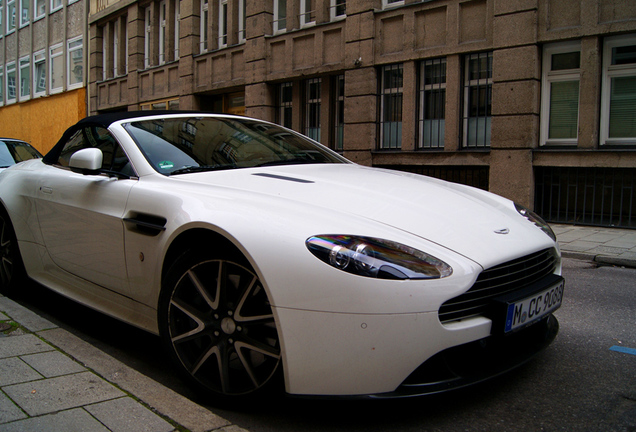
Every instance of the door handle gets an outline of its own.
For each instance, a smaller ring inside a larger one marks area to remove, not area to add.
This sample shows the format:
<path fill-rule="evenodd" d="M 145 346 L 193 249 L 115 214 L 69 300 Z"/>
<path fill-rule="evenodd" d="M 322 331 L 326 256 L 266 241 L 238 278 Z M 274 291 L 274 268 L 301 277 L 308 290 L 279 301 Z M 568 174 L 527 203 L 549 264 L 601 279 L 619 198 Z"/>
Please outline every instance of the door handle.
<path fill-rule="evenodd" d="M 53 194 L 53 189 L 49 187 L 43 186 L 41 186 L 40 189 L 41 192 L 45 194 L 49 194 L 49 195 Z"/>

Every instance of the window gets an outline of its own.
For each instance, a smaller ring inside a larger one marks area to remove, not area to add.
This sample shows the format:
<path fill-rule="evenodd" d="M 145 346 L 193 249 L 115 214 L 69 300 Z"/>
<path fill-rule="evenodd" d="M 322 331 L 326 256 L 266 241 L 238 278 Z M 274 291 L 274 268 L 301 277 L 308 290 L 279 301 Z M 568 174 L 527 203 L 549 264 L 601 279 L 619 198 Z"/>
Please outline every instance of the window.
<path fill-rule="evenodd" d="M 68 166 L 72 155 L 78 151 L 87 148 L 97 148 L 101 150 L 103 155 L 101 170 L 122 174 L 126 176 L 136 176 L 126 155 L 117 142 L 107 129 L 101 127 L 91 126 L 78 131 L 67 141 L 56 162 L 59 165 L 64 167 Z"/>
<path fill-rule="evenodd" d="M 174 60 L 178 60 L 179 58 L 180 31 L 180 0 L 175 0 L 175 13 L 174 32 L 175 36 L 174 43 Z"/>
<path fill-rule="evenodd" d="M 64 68 L 63 45 L 60 43 L 49 48 L 49 66 L 50 70 L 49 77 L 50 81 L 49 88 L 49 93 L 57 93 L 62 91 L 64 86 Z"/>
<path fill-rule="evenodd" d="M 150 68 L 150 41 L 152 28 L 151 25 L 151 7 L 146 7 L 144 11 L 145 20 L 144 23 L 145 32 L 144 33 L 144 68 Z"/>
<path fill-rule="evenodd" d="M 314 25 L 315 23 L 315 14 L 314 5 L 312 0 L 300 0 L 300 23 L 301 27 L 305 26 Z"/>
<path fill-rule="evenodd" d="M 332 110 L 334 118 L 333 119 L 333 140 L 334 150 L 343 151 L 344 123 L 344 102 L 345 98 L 344 91 L 344 75 L 339 75 L 334 78 L 333 82 L 334 94 L 332 99 L 334 105 Z"/>
<path fill-rule="evenodd" d="M 381 70 L 380 107 L 381 118 L 380 121 L 380 147 L 383 149 L 397 149 L 401 148 L 402 129 L 402 111 L 403 89 L 403 68 L 402 64 L 383 66 Z"/>
<path fill-rule="evenodd" d="M 201 25 L 200 32 L 200 52 L 202 53 L 207 52 L 208 48 L 208 23 L 209 17 L 208 4 L 208 0 L 201 0 L 201 14 L 200 27 Z"/>
<path fill-rule="evenodd" d="M 45 9 L 46 5 L 45 0 L 34 0 L 34 20 L 36 20 L 42 18 L 45 14 L 46 10 Z"/>
<path fill-rule="evenodd" d="M 165 53 L 165 48 L 166 26 L 166 1 L 164 0 L 160 2 L 159 11 L 159 48 L 159 57 L 158 55 L 160 65 L 164 64 L 166 60 Z"/>
<path fill-rule="evenodd" d="M 382 3 L 383 9 L 404 5 L 404 0 L 382 0 Z"/>
<path fill-rule="evenodd" d="M 172 99 L 157 101 L 149 103 L 141 104 L 140 107 L 141 110 L 179 110 L 179 99 L 177 98 Z"/>
<path fill-rule="evenodd" d="M 16 7 L 15 0 L 7 0 L 7 16 L 6 33 L 8 34 L 14 31 L 16 26 Z"/>
<path fill-rule="evenodd" d="M 4 70 L 2 65 L 0 65 L 0 106 L 4 105 Z"/>
<path fill-rule="evenodd" d="M 83 86 L 84 79 L 83 56 L 83 40 L 81 36 L 68 41 L 67 45 L 68 49 L 68 85 L 69 89 Z"/>
<path fill-rule="evenodd" d="M 20 92 L 20 100 L 22 101 L 30 99 L 30 88 L 31 76 L 30 72 L 31 68 L 30 63 L 30 56 L 20 58 L 19 63 L 19 70 Z"/>
<path fill-rule="evenodd" d="M 46 93 L 46 55 L 44 50 L 34 53 L 33 60 L 33 79 L 34 97 L 41 96 Z"/>
<path fill-rule="evenodd" d="M 61 2 L 64 0 L 51 0 L 51 9 L 50 11 L 51 13 L 56 11 L 62 8 L 63 3 Z"/>
<path fill-rule="evenodd" d="M 491 131 L 492 78 L 492 52 L 468 55 L 465 59 L 463 106 L 463 145 L 467 148 L 486 148 L 490 147 Z"/>
<path fill-rule="evenodd" d="M 238 37 L 239 43 L 245 43 L 246 39 L 246 0 L 239 0 L 239 18 L 238 25 L 239 23 L 238 32 Z"/>
<path fill-rule="evenodd" d="M 274 0 L 274 19 L 273 26 L 274 34 L 286 31 L 286 14 L 287 0 Z"/>
<path fill-rule="evenodd" d="M 562 145 L 577 145 L 578 132 L 579 100 L 580 65 L 580 41 L 549 45 L 545 47 L 543 53 L 543 60 L 541 118 L 541 145 L 551 144 Z"/>
<path fill-rule="evenodd" d="M 332 21 L 338 19 L 346 17 L 346 0 L 330 0 L 330 18 Z"/>
<path fill-rule="evenodd" d="M 20 0 L 20 27 L 28 25 L 30 21 L 30 4 L 31 0 Z"/>
<path fill-rule="evenodd" d="M 278 123 L 283 126 L 288 128 L 292 128 L 292 120 L 293 104 L 292 106 L 293 91 L 292 93 L 293 86 L 291 82 L 280 84 L 279 88 L 278 97 Z"/>
<path fill-rule="evenodd" d="M 313 78 L 305 81 L 305 127 L 304 134 L 309 137 L 319 142 L 321 137 L 320 135 L 321 123 L 320 115 L 321 105 L 321 78 Z"/>
<path fill-rule="evenodd" d="M 436 149 L 444 148 L 445 126 L 446 81 L 446 58 L 429 60 L 420 63 L 419 109 L 419 148 Z"/>
<path fill-rule="evenodd" d="M 113 77 L 117 77 L 119 74 L 119 37 L 120 23 L 117 19 L 112 25 L 112 57 Z"/>
<path fill-rule="evenodd" d="M 4 4 L 3 0 L 0 0 L 0 38 L 2 38 L 4 34 Z"/>
<path fill-rule="evenodd" d="M 223 48 L 227 46 L 228 40 L 228 21 L 227 23 L 228 15 L 228 0 L 219 0 L 219 21 L 218 47 Z"/>
<path fill-rule="evenodd" d="M 6 71 L 7 91 L 6 90 L 7 98 L 7 103 L 11 103 L 15 102 L 17 98 L 16 79 L 16 66 L 15 62 L 10 62 L 12 63 L 7 63 L 6 67 Z"/>
<path fill-rule="evenodd" d="M 604 43 L 601 112 L 601 144 L 636 144 L 636 34 L 607 38 Z"/>

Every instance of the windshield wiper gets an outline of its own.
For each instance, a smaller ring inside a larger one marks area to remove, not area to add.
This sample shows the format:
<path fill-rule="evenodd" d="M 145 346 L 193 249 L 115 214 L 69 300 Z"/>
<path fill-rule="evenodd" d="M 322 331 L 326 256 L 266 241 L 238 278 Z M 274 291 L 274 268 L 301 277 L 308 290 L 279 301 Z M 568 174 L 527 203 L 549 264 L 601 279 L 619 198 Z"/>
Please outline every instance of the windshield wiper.
<path fill-rule="evenodd" d="M 169 173 L 169 175 L 174 175 L 190 173 L 212 171 L 233 169 L 237 166 L 230 164 L 225 164 L 223 165 L 213 165 L 193 166 L 189 166 L 177 169 Z"/>

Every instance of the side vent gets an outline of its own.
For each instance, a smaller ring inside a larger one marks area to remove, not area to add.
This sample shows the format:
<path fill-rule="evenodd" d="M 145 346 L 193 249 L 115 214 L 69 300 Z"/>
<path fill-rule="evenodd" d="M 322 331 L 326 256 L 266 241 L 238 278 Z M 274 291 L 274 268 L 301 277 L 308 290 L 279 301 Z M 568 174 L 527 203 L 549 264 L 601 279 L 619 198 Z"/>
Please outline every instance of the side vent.
<path fill-rule="evenodd" d="M 137 213 L 133 213 L 128 217 L 123 219 L 128 230 L 134 232 L 144 235 L 151 236 L 156 236 L 165 230 L 167 219 L 159 216 Z"/>

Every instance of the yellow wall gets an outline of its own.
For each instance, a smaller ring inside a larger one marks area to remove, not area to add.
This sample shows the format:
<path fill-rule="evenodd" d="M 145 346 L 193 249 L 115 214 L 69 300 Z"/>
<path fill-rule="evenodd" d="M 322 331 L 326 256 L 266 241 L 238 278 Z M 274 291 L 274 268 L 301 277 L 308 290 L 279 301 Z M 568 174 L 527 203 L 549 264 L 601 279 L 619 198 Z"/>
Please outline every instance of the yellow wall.
<path fill-rule="evenodd" d="M 44 154 L 54 146 L 67 128 L 86 116 L 86 88 L 79 89 L 12 105 L 0 107 L 0 137 L 21 139 L 28 142 Z"/>

